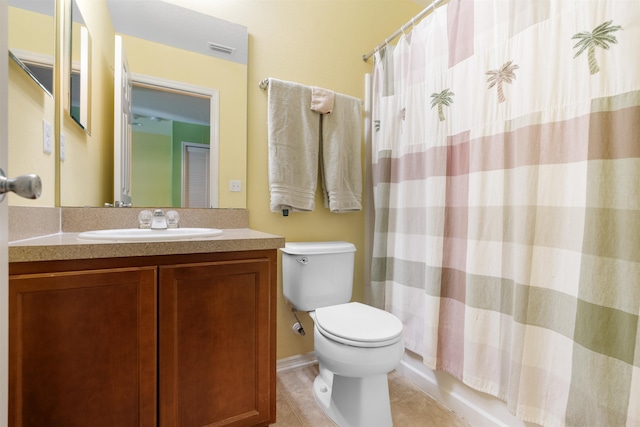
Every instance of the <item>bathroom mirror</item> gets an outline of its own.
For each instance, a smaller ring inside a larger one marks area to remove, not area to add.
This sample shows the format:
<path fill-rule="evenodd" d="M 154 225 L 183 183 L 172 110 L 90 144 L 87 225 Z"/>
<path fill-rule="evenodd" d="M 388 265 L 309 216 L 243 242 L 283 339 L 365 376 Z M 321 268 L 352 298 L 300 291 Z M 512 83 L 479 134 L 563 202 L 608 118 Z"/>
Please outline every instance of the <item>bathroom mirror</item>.
<path fill-rule="evenodd" d="M 55 27 L 54 23 L 55 7 L 55 0 L 9 0 L 9 45 L 10 57 L 50 97 L 53 92 L 53 74 Z"/>
<path fill-rule="evenodd" d="M 209 182 L 217 187 L 219 208 L 246 208 L 246 136 L 248 31 L 246 27 L 232 23 L 179 6 L 161 1 L 146 2 L 106 0 L 115 34 L 122 36 L 124 48 L 132 74 L 181 83 L 186 86 L 202 87 L 219 94 L 218 117 L 218 176 L 210 176 Z M 61 194 L 61 206 L 99 206 L 112 200 L 105 200 L 100 204 L 83 200 L 83 195 L 76 193 L 66 198 L 67 187 L 62 187 Z M 89 22 L 88 30 L 94 40 L 104 40 L 107 36 Z M 71 181 L 65 178 L 67 169 L 75 167 L 75 160 L 67 158 L 60 177 L 63 183 Z M 138 116 L 140 120 L 163 116 L 149 112 Z M 240 181 L 240 191 L 230 191 L 230 181 Z M 92 128 L 100 127 L 99 117 L 92 116 Z M 151 207 L 136 202 L 136 195 L 132 194 L 133 207 Z M 87 13 L 86 5 L 91 3 L 82 1 L 83 12 Z M 180 144 L 199 141 L 175 141 Z M 165 191 L 168 195 L 172 190 L 166 187 Z M 86 195 L 86 200 L 90 200 L 90 195 Z M 95 67 L 89 75 L 96 72 Z M 72 203 L 65 202 L 72 199 Z"/>

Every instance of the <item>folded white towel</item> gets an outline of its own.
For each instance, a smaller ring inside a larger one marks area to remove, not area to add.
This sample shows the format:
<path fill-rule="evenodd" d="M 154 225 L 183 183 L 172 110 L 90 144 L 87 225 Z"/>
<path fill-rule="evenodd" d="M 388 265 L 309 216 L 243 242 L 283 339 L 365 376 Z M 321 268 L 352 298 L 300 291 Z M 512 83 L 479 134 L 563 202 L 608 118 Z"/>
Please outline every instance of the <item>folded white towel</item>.
<path fill-rule="evenodd" d="M 310 109 L 321 114 L 330 114 L 334 108 L 335 96 L 335 92 L 330 90 L 314 86 L 311 87 L 312 94 L 311 97 Z"/>
<path fill-rule="evenodd" d="M 362 178 L 361 155 L 361 129 L 362 123 L 361 100 L 356 98 L 341 94 L 335 94 L 334 110 L 331 115 L 322 116 L 322 155 L 323 183 L 325 207 L 329 208 L 331 212 L 348 212 L 361 210 Z"/>
<path fill-rule="evenodd" d="M 310 211 L 314 209 L 317 180 L 319 145 L 319 116 L 309 108 L 311 89 L 307 86 L 271 78 L 269 82 L 268 105 L 269 182 L 270 186 L 270 208 L 272 212 L 297 211 Z"/>

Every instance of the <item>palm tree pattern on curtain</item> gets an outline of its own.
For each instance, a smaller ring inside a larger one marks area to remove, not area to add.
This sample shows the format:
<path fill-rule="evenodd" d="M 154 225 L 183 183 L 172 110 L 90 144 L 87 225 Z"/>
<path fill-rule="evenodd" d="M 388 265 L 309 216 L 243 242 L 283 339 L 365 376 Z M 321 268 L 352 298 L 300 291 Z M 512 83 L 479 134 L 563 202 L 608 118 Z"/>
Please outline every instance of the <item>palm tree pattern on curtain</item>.
<path fill-rule="evenodd" d="M 445 119 L 443 112 L 442 105 L 449 106 L 453 103 L 452 96 L 456 95 L 453 92 L 452 93 L 448 87 L 439 93 L 435 93 L 431 94 L 432 101 L 431 104 L 431 108 L 438 106 L 438 116 L 440 121 L 444 121 Z"/>
<path fill-rule="evenodd" d="M 598 63 L 595 57 L 595 48 L 600 47 L 607 50 L 610 48 L 610 44 L 614 44 L 618 42 L 615 36 L 610 34 L 623 28 L 620 26 L 611 26 L 613 21 L 609 20 L 598 26 L 591 32 L 581 32 L 574 35 L 571 39 L 580 39 L 574 46 L 574 48 L 580 47 L 574 56 L 575 58 L 582 54 L 586 49 L 588 53 L 588 63 L 591 76 L 599 72 L 599 68 Z"/>
<path fill-rule="evenodd" d="M 485 74 L 489 76 L 487 79 L 487 83 L 489 83 L 488 90 L 496 86 L 498 95 L 498 102 L 502 103 L 506 100 L 503 91 L 503 82 L 511 84 L 513 80 L 515 80 L 516 76 L 514 71 L 520 67 L 515 64 L 512 65 L 513 61 L 509 61 L 501 66 L 500 69 L 487 71 Z"/>
<path fill-rule="evenodd" d="M 575 58 L 582 54 L 586 49 L 588 53 L 588 62 L 590 74 L 595 74 L 599 72 L 599 67 L 595 55 L 595 48 L 600 47 L 608 50 L 611 44 L 615 44 L 619 41 L 611 33 L 622 30 L 622 26 L 610 26 L 614 22 L 610 20 L 603 23 L 598 26 L 591 32 L 581 32 L 574 35 L 571 39 L 581 39 L 574 45 L 574 49 L 580 47 L 574 56 Z M 502 65 L 499 69 L 487 71 L 487 83 L 489 83 L 488 90 L 496 86 L 498 95 L 498 102 L 503 103 L 506 99 L 504 95 L 503 83 L 511 84 L 516 78 L 514 71 L 520 67 L 512 61 L 508 61 Z M 431 94 L 432 101 L 431 108 L 438 107 L 438 116 L 440 121 L 445 121 L 442 105 L 449 106 L 453 103 L 452 96 L 456 95 L 447 88 L 440 92 Z M 380 131 L 380 120 L 375 120 L 375 130 Z"/>

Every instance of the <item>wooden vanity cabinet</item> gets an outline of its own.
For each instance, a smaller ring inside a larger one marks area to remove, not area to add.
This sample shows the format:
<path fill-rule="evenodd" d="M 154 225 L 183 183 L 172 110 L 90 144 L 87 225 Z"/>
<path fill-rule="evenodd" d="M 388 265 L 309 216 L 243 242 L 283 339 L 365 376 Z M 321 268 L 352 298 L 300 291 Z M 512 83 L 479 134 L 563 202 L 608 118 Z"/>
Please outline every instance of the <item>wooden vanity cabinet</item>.
<path fill-rule="evenodd" d="M 265 426 L 275 422 L 275 313 L 276 250 L 255 251 L 10 264 L 9 289 L 10 302 L 9 419 L 11 426 L 150 426 L 173 427 L 228 426 Z"/>

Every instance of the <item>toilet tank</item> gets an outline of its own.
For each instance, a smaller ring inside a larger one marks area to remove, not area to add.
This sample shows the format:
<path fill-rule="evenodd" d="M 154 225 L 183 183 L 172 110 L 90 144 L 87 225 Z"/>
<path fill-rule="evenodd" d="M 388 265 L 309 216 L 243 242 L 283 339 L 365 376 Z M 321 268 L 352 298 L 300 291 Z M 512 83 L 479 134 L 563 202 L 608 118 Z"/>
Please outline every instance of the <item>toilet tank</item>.
<path fill-rule="evenodd" d="M 317 308 L 350 302 L 352 295 L 355 247 L 352 243 L 338 241 L 330 242 L 304 242 L 286 243 L 285 247 L 280 249 L 282 253 L 283 294 L 296 309 L 304 311 L 311 311 Z"/>

